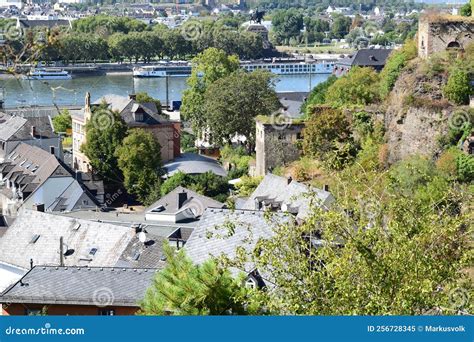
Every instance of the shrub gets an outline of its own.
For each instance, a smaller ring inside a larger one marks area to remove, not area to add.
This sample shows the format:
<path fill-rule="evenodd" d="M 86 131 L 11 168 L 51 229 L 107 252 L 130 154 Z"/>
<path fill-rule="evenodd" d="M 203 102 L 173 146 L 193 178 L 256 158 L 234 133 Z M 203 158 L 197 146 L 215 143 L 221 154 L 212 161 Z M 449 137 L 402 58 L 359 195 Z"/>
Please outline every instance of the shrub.
<path fill-rule="evenodd" d="M 436 168 L 443 174 L 448 177 L 453 178 L 457 178 L 457 158 L 462 152 L 456 148 L 452 147 L 444 151 L 441 155 L 436 162 Z"/>
<path fill-rule="evenodd" d="M 385 98 L 389 94 L 398 78 L 401 72 L 406 65 L 408 61 L 416 57 L 417 51 L 416 43 L 414 40 L 410 40 L 405 43 L 402 49 L 393 51 L 389 57 L 387 61 L 385 66 L 380 75 L 380 92 L 381 98 Z"/>
<path fill-rule="evenodd" d="M 469 103 L 469 97 L 472 93 L 472 90 L 469 77 L 467 73 L 455 67 L 451 72 L 447 83 L 445 87 L 443 88 L 444 96 L 451 101 L 459 105 L 463 105 Z"/>
<path fill-rule="evenodd" d="M 458 177 L 459 180 L 465 182 L 470 182 L 474 181 L 474 157 L 470 155 L 462 154 L 461 154 L 456 158 L 456 162 Z"/>

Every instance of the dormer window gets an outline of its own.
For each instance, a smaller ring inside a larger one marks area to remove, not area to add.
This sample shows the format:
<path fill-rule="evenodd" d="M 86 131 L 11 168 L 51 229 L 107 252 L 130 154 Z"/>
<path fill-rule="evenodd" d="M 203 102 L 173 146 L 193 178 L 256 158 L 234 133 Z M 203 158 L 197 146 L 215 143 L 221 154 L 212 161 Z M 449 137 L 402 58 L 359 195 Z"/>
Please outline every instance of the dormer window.
<path fill-rule="evenodd" d="M 144 120 L 145 112 L 142 107 L 138 104 L 134 104 L 132 108 L 133 118 L 134 116 L 134 121 L 139 122 L 143 122 Z"/>
<path fill-rule="evenodd" d="M 251 289 L 255 289 L 257 288 L 257 284 L 256 280 L 252 277 L 250 277 L 246 280 L 245 285 L 246 287 Z"/>

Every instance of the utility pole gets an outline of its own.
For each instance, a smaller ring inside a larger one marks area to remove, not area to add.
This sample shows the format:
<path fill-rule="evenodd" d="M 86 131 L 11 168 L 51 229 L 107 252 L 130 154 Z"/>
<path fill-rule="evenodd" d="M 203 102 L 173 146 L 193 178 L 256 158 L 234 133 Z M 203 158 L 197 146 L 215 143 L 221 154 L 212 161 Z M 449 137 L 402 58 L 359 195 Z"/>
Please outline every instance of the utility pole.
<path fill-rule="evenodd" d="M 64 266 L 64 257 L 63 242 L 63 238 L 61 235 L 60 240 L 60 250 L 59 248 L 60 254 L 60 265 L 61 267 Z"/>

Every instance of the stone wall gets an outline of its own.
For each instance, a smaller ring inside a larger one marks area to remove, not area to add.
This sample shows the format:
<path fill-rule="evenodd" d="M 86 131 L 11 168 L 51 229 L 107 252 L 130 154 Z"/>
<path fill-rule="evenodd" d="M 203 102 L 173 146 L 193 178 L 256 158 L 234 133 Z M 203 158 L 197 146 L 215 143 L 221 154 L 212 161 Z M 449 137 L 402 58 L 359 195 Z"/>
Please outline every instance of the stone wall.
<path fill-rule="evenodd" d="M 467 17 L 442 16 L 438 17 L 434 16 L 425 16 L 420 18 L 418 34 L 418 53 L 420 58 L 428 58 L 431 54 L 442 52 L 450 49 L 457 50 L 462 50 L 470 43 L 474 42 L 474 19 Z"/>

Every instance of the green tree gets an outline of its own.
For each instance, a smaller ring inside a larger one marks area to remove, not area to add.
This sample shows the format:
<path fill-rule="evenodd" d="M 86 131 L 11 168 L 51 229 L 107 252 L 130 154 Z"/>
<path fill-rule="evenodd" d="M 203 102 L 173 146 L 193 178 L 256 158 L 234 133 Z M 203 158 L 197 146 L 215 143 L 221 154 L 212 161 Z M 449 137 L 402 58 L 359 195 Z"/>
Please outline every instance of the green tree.
<path fill-rule="evenodd" d="M 458 177 L 460 181 L 467 182 L 473 182 L 474 180 L 474 158 L 472 155 L 460 154 L 456 159 L 456 164 Z"/>
<path fill-rule="evenodd" d="M 365 105 L 373 103 L 379 100 L 379 92 L 378 83 L 379 77 L 376 71 L 371 68 L 365 68 L 355 67 L 350 70 L 348 74 L 340 78 L 329 87 L 326 94 L 326 99 L 327 103 L 337 106 L 358 105 Z"/>
<path fill-rule="evenodd" d="M 68 110 L 67 109 L 62 111 L 56 116 L 52 119 L 53 125 L 55 132 L 59 133 L 60 132 L 66 132 L 67 130 L 72 128 L 72 119 L 70 114 Z"/>
<path fill-rule="evenodd" d="M 137 102 L 142 104 L 145 103 L 154 103 L 156 106 L 159 113 L 163 112 L 162 111 L 161 105 L 161 101 L 152 97 L 145 92 L 139 92 L 137 93 L 136 94 L 136 100 Z"/>
<path fill-rule="evenodd" d="M 327 108 L 316 114 L 312 115 L 306 124 L 303 143 L 303 150 L 306 155 L 323 159 L 327 159 L 331 154 L 336 152 L 341 144 L 350 143 L 352 142 L 351 135 L 351 126 L 345 115 L 341 110 Z"/>
<path fill-rule="evenodd" d="M 86 143 L 81 147 L 81 151 L 87 156 L 94 171 L 101 175 L 106 181 L 111 182 L 122 183 L 122 176 L 119 170 L 117 160 L 115 153 L 116 149 L 120 146 L 127 133 L 127 127 L 125 123 L 118 112 L 115 112 L 108 109 L 107 104 L 104 103 L 93 110 L 91 119 L 86 123 Z"/>
<path fill-rule="evenodd" d="M 208 87 L 204 95 L 205 99 L 203 110 L 207 113 L 207 121 L 209 133 L 211 137 L 211 141 L 220 144 L 230 143 L 232 138 L 238 135 L 242 135 L 246 137 L 249 151 L 253 150 L 255 136 L 255 118 L 259 115 L 263 115 L 268 116 L 277 110 L 280 105 L 278 98 L 273 87 L 273 78 L 270 73 L 263 71 L 256 71 L 251 73 L 247 73 L 243 71 L 239 71 L 231 74 L 216 81 Z"/>
<path fill-rule="evenodd" d="M 303 18 L 302 14 L 298 11 L 294 9 L 289 9 L 287 10 L 282 10 L 275 13 L 272 18 L 272 24 L 274 33 L 278 44 L 283 44 L 288 45 L 291 38 L 299 39 L 300 35 L 304 25 Z"/>
<path fill-rule="evenodd" d="M 313 109 L 311 108 L 316 105 L 326 104 L 326 95 L 329 88 L 337 79 L 337 77 L 331 74 L 326 81 L 320 83 L 315 87 L 313 89 L 310 93 L 307 100 L 305 102 L 302 107 L 302 113 L 303 111 L 308 118 Z"/>
<path fill-rule="evenodd" d="M 459 105 L 467 104 L 469 101 L 469 97 L 473 91 L 470 83 L 470 79 L 468 74 L 459 68 L 455 67 L 450 73 L 447 83 L 443 89 L 444 95 L 451 101 Z"/>
<path fill-rule="evenodd" d="M 472 14 L 472 7 L 474 7 L 474 5 L 470 3 L 473 1 L 470 1 L 462 6 L 460 10 L 460 14 L 463 16 L 470 17 Z"/>
<path fill-rule="evenodd" d="M 336 15 L 334 19 L 331 29 L 331 34 L 333 38 L 340 39 L 344 38 L 349 32 L 352 24 L 352 19 L 343 15 Z"/>
<path fill-rule="evenodd" d="M 167 244 L 163 247 L 168 265 L 156 275 L 152 285 L 146 293 L 144 300 L 140 303 L 142 315 L 212 315 L 245 314 L 246 310 L 242 303 L 241 299 L 247 290 L 242 286 L 242 282 L 233 278 L 227 270 L 218 266 L 215 261 L 210 260 L 200 265 L 194 265 L 186 255 L 183 249 L 176 251 Z"/>
<path fill-rule="evenodd" d="M 132 129 L 123 141 L 122 145 L 117 148 L 115 152 L 119 168 L 123 174 L 124 178 L 124 185 L 128 192 L 137 196 L 138 200 L 146 205 L 150 204 L 158 198 L 160 194 L 161 175 L 163 174 L 161 159 L 161 146 L 152 134 L 141 129 Z"/>
<path fill-rule="evenodd" d="M 213 48 L 209 48 L 195 57 L 192 62 L 193 66 L 191 76 L 187 79 L 188 88 L 183 94 L 181 112 L 184 118 L 192 123 L 193 129 L 197 134 L 201 134 L 202 130 L 207 129 L 207 114 L 204 109 L 205 95 L 206 90 L 212 83 L 221 78 L 229 75 L 239 69 L 239 59 L 235 56 L 227 56 L 224 51 Z"/>

